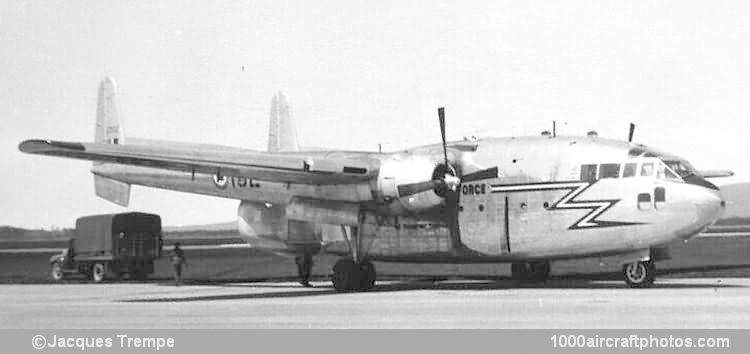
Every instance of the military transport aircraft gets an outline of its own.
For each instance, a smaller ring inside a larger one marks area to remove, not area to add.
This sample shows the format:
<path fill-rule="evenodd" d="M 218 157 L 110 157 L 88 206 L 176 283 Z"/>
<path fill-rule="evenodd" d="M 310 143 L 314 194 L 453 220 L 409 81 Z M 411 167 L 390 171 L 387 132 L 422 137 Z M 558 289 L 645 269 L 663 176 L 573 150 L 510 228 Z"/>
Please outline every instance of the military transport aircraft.
<path fill-rule="evenodd" d="M 127 207 L 131 184 L 237 199 L 239 231 L 252 246 L 308 258 L 323 251 L 341 256 L 332 269 L 331 278 L 336 291 L 360 291 L 372 288 L 376 277 L 373 261 L 451 263 L 511 263 L 512 278 L 523 280 L 543 280 L 549 275 L 551 260 L 620 255 L 625 283 L 632 287 L 647 287 L 653 283 L 659 247 L 678 239 L 686 239 L 699 233 L 716 220 L 725 206 L 718 188 L 683 158 L 631 142 L 634 128 L 632 124 L 628 141 L 605 139 L 592 134 L 582 137 L 545 136 L 473 139 L 451 142 L 445 140 L 444 108 L 438 109 L 442 143 L 388 153 L 300 150 L 288 103 L 283 93 L 273 96 L 268 152 L 221 146 L 136 139 L 124 136 L 118 115 L 114 81 L 108 77 L 100 83 L 94 143 L 67 142 L 52 140 L 27 140 L 18 145 L 21 152 L 92 160 L 96 195 Z M 711 176 L 731 175 L 720 171 Z"/>

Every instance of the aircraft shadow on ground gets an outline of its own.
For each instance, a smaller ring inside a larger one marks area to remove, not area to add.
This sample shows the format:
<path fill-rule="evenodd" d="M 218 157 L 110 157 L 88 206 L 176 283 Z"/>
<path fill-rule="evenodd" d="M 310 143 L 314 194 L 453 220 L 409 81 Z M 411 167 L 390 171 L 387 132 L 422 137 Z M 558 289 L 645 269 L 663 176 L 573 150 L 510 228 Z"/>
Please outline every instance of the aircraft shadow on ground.
<path fill-rule="evenodd" d="M 531 283 L 520 283 L 507 277 L 489 277 L 485 276 L 453 278 L 445 277 L 421 277 L 390 275 L 382 279 L 383 283 L 376 284 L 374 288 L 364 294 L 373 293 L 424 290 L 430 291 L 493 290 L 534 289 L 628 289 L 621 279 L 619 273 L 599 273 L 596 274 L 553 276 L 545 282 Z M 194 285 L 213 286 L 229 288 L 264 289 L 279 289 L 272 291 L 232 294 L 153 298 L 120 300 L 119 302 L 186 302 L 252 299 L 322 296 L 338 296 L 348 294 L 335 291 L 331 284 L 303 290 L 293 285 L 287 287 L 277 282 L 295 282 L 295 278 L 287 278 L 231 280 L 191 281 L 183 285 L 187 287 Z M 738 288 L 744 286 L 722 283 L 718 278 L 715 283 L 701 284 L 678 282 L 682 279 L 688 280 L 690 278 L 673 278 L 674 282 L 665 283 L 657 281 L 652 288 L 641 291 L 664 289 Z M 705 271 L 705 267 L 683 268 L 682 272 Z M 737 268 L 738 266 L 722 266 L 722 269 Z M 170 283 L 163 283 L 164 286 L 174 286 Z M 314 279 L 320 282 L 325 278 Z"/>

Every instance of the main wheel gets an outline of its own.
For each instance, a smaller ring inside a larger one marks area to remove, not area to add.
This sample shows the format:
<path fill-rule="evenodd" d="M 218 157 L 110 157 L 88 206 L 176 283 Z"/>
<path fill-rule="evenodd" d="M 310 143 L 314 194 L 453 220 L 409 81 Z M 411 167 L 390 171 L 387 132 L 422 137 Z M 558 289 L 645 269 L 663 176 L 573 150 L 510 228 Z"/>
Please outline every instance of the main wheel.
<path fill-rule="evenodd" d="M 550 263 L 546 261 L 536 262 L 529 263 L 529 267 L 528 280 L 539 282 L 543 282 L 547 280 L 551 271 L 551 267 Z"/>
<path fill-rule="evenodd" d="M 63 271 L 62 266 L 59 262 L 54 262 L 52 265 L 51 271 L 51 275 L 54 280 L 59 281 L 63 279 L 64 275 Z"/>
<path fill-rule="evenodd" d="M 511 263 L 511 278 L 515 281 L 523 282 L 527 281 L 529 272 L 528 268 L 526 263 Z"/>
<path fill-rule="evenodd" d="M 376 272 L 374 264 L 370 260 L 366 260 L 360 263 L 360 269 L 361 275 L 360 288 L 357 290 L 363 291 L 371 290 L 374 286 L 376 278 Z"/>
<path fill-rule="evenodd" d="M 369 290 L 375 285 L 376 275 L 374 264 L 367 260 L 359 263 L 355 262 L 350 258 L 342 258 L 337 261 L 334 266 L 332 271 L 331 278 L 334 288 L 338 291 L 346 292 L 351 291 L 365 291 Z"/>
<path fill-rule="evenodd" d="M 102 263 L 95 263 L 92 269 L 91 276 L 93 281 L 98 283 L 104 280 L 106 269 L 105 270 L 105 265 Z"/>
<path fill-rule="evenodd" d="M 655 279 L 656 268 L 654 262 L 650 261 L 640 261 L 623 265 L 623 271 L 624 279 L 627 285 L 632 288 L 646 288 L 652 286 Z"/>
<path fill-rule="evenodd" d="M 359 274 L 360 276 L 359 268 L 353 260 L 349 258 L 342 258 L 335 263 L 332 270 L 331 279 L 335 290 L 341 292 L 352 291 L 359 286 L 360 280 Z"/>

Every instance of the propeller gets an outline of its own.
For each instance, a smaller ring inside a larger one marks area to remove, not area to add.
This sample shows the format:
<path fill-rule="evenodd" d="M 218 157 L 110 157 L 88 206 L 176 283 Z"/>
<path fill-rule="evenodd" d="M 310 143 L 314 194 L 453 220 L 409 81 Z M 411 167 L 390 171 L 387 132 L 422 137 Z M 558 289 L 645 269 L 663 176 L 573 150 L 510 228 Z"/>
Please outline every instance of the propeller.
<path fill-rule="evenodd" d="M 459 217 L 459 196 L 458 189 L 461 183 L 465 183 L 488 179 L 497 178 L 499 173 L 498 168 L 494 167 L 469 173 L 459 176 L 454 168 L 449 164 L 445 128 L 445 116 L 444 107 L 439 107 L 438 113 L 441 135 L 444 161 L 443 159 L 443 165 L 438 166 L 433 173 L 432 180 L 414 183 L 399 185 L 398 190 L 399 197 L 403 197 L 431 190 L 434 190 L 436 194 L 444 199 L 444 207 L 443 211 L 446 223 L 449 229 L 453 250 L 457 250 L 463 246 L 460 238 Z M 460 167 L 458 172 L 461 172 Z"/>
<path fill-rule="evenodd" d="M 635 124 L 631 122 L 630 125 L 628 137 L 628 142 L 632 142 L 635 128 Z"/>
<path fill-rule="evenodd" d="M 441 133 L 444 162 L 444 171 L 433 176 L 434 180 L 398 185 L 398 194 L 402 197 L 412 195 L 431 190 L 444 190 L 444 193 L 437 193 L 445 198 L 449 194 L 448 191 L 452 192 L 456 192 L 458 187 L 461 183 L 471 182 L 485 179 L 498 178 L 498 168 L 494 167 L 487 169 L 474 172 L 458 177 L 448 161 L 446 136 L 445 121 L 445 111 L 443 107 L 438 108 L 438 115 Z"/>

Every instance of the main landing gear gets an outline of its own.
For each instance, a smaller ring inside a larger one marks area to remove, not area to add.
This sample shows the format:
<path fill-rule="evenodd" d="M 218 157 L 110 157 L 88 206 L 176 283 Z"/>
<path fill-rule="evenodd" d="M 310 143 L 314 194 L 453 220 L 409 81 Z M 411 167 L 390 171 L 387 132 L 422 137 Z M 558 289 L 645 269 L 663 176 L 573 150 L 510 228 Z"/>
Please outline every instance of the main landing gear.
<path fill-rule="evenodd" d="M 374 264 L 368 260 L 364 260 L 360 262 L 356 262 L 350 258 L 340 258 L 335 264 L 332 271 L 331 278 L 334 287 L 336 291 L 344 292 L 355 291 L 365 291 L 369 290 L 375 285 L 376 273 Z"/>
<path fill-rule="evenodd" d="M 539 261 L 541 262 L 518 263 L 511 263 L 511 276 L 513 280 L 524 283 L 539 282 L 543 282 L 548 278 L 551 271 L 550 263 L 546 261 Z"/>
<path fill-rule="evenodd" d="M 360 226 L 356 227 L 350 227 L 349 231 L 343 225 L 341 231 L 348 245 L 350 256 L 341 258 L 334 264 L 330 276 L 335 290 L 340 292 L 365 291 L 372 289 L 376 280 L 376 272 L 374 264 L 367 257 L 367 251 L 372 242 L 371 238 L 368 245 L 364 245 L 362 233 L 362 222 L 364 222 L 364 216 L 360 214 Z"/>
<path fill-rule="evenodd" d="M 624 279 L 627 285 L 632 288 L 647 288 L 652 286 L 654 282 L 656 270 L 655 263 L 650 260 L 646 261 L 639 261 L 623 265 L 623 271 Z"/>

